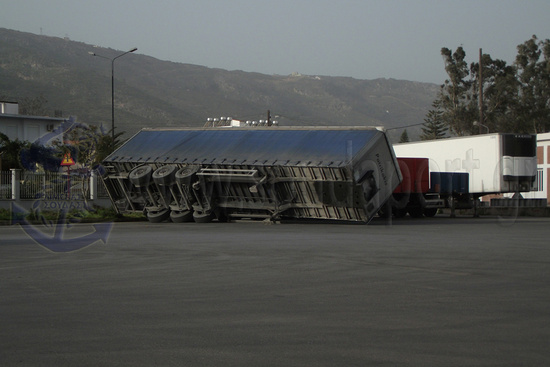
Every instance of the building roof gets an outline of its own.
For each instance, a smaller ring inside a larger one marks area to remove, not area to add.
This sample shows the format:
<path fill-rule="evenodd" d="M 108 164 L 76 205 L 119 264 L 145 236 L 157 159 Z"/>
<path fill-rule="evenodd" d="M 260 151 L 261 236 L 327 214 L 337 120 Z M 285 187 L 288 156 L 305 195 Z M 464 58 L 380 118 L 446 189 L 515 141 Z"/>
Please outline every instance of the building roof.
<path fill-rule="evenodd" d="M 0 119 L 13 119 L 30 120 L 45 121 L 52 122 L 50 121 L 58 122 L 62 122 L 67 118 L 59 117 L 37 116 L 30 115 L 12 114 L 1 114 L 0 112 Z"/>

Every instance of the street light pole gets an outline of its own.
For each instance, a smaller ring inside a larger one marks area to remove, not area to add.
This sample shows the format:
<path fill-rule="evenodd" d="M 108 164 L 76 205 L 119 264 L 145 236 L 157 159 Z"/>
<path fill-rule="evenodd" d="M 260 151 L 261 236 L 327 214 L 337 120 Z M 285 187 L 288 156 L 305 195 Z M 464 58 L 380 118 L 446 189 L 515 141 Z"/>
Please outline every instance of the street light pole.
<path fill-rule="evenodd" d="M 489 127 L 477 121 L 474 121 L 473 124 L 473 126 L 479 126 L 480 130 L 482 126 L 484 128 L 488 131 L 485 133 L 489 134 Z"/>
<path fill-rule="evenodd" d="M 111 132 L 112 140 L 112 147 L 114 151 L 115 145 L 115 118 L 114 95 L 114 64 L 115 60 L 129 53 L 135 52 L 138 49 L 135 47 L 130 50 L 123 53 L 113 58 L 111 58 L 99 55 L 93 52 L 88 53 L 94 56 L 111 60 L 111 102 L 112 106 L 111 110 L 112 124 Z"/>

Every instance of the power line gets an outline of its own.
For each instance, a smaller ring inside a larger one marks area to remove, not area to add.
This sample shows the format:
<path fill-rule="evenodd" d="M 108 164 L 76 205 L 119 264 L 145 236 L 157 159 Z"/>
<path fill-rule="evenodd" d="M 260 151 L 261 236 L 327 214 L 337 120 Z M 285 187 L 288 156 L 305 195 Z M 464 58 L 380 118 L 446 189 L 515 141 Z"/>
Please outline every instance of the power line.
<path fill-rule="evenodd" d="M 405 126 L 390 128 L 386 129 L 386 131 L 399 129 L 403 129 L 416 126 L 424 125 L 424 123 L 416 123 L 418 124 L 414 124 Z"/>

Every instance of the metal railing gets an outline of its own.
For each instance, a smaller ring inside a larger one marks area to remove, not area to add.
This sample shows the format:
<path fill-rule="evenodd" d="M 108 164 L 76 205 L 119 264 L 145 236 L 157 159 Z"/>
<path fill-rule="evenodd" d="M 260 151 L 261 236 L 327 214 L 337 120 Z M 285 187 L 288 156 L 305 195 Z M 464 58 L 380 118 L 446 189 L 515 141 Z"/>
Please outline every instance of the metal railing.
<path fill-rule="evenodd" d="M 90 176 L 77 174 L 66 175 L 68 173 L 48 172 L 41 172 L 21 171 L 19 177 L 19 199 L 24 200 L 49 199 L 52 200 L 77 200 L 90 199 L 90 192 L 91 180 Z M 12 199 L 13 177 L 12 171 L 0 171 L 0 200 L 8 200 Z M 109 198 L 102 182 L 97 185 L 97 198 Z"/>
<path fill-rule="evenodd" d="M 109 197 L 109 195 L 104 183 L 103 182 L 101 179 L 98 179 L 97 188 L 97 197 L 100 198 L 104 198 L 108 199 Z"/>
<path fill-rule="evenodd" d="M 11 199 L 12 195 L 12 175 L 10 171 L 0 171 L 0 200 L 2 200 Z"/>
<path fill-rule="evenodd" d="M 65 174 L 45 172 L 44 173 L 28 172 L 21 172 L 20 189 L 20 199 L 36 199 L 48 197 L 60 199 L 67 195 L 67 179 Z"/>

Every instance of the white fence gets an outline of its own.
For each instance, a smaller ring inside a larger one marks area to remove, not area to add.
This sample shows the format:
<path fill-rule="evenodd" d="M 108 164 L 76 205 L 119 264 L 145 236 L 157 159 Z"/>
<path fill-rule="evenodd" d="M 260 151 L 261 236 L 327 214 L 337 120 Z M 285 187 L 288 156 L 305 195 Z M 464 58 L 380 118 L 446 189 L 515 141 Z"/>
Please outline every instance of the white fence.
<path fill-rule="evenodd" d="M 35 172 L 18 170 L 0 171 L 0 200 L 13 200 L 17 201 L 26 200 L 38 200 L 42 199 L 53 200 L 84 200 L 107 199 L 108 195 L 102 182 L 98 182 L 96 174 L 92 172 L 88 175 L 60 173 L 54 172 Z"/>
<path fill-rule="evenodd" d="M 0 200 L 4 200 L 8 199 L 8 200 L 12 198 L 12 173 L 9 171 L 0 171 Z"/>

